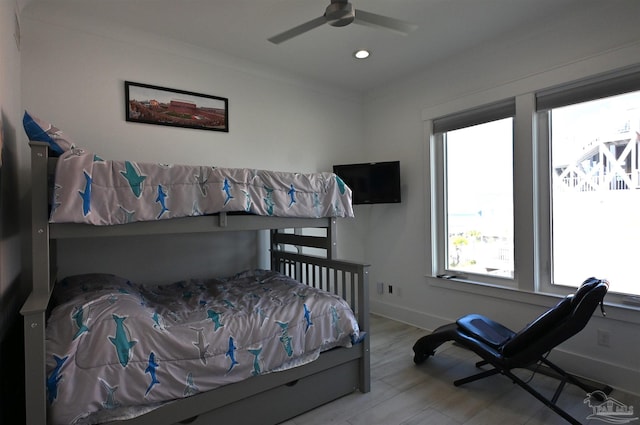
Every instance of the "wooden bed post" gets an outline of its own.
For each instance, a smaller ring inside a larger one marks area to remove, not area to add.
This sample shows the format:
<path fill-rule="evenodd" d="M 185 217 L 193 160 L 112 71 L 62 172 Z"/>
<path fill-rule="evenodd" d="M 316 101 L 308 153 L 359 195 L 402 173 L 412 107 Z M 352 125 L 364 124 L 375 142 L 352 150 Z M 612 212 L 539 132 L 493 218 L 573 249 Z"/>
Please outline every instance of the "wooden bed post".
<path fill-rule="evenodd" d="M 46 425 L 46 398 L 45 317 L 50 291 L 50 250 L 49 239 L 47 182 L 48 176 L 48 145 L 44 143 L 35 143 L 31 142 L 31 172 L 32 184 L 31 188 L 32 228 L 32 290 L 20 312 L 24 316 L 25 381 L 26 425 Z"/>
<path fill-rule="evenodd" d="M 360 391 L 366 393 L 370 391 L 370 340 L 371 336 L 370 331 L 369 302 L 369 265 L 361 265 L 360 269 L 358 273 L 362 283 L 359 287 L 357 305 L 358 303 L 357 319 L 360 327 L 368 333 L 362 343 L 363 345 L 364 355 L 360 360 Z"/>
<path fill-rule="evenodd" d="M 48 201 L 49 197 L 47 191 L 48 186 L 47 182 L 48 178 L 48 145 L 45 143 L 31 142 L 31 177 L 32 241 L 32 257 L 34 260 L 32 266 L 33 273 L 32 280 L 32 291 L 36 293 L 49 294 L 51 290 L 50 283 L 50 256 L 49 248 Z"/>

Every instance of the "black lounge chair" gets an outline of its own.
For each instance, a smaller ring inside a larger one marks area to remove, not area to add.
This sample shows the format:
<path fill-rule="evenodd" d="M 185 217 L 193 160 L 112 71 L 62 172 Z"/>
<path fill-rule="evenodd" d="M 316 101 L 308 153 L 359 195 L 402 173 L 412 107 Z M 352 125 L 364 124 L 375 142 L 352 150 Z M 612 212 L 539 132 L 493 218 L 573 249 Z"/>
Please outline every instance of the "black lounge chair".
<path fill-rule="evenodd" d="M 558 406 L 556 402 L 567 382 L 582 388 L 587 394 L 602 390 L 606 395 L 612 391 L 611 387 L 595 388 L 582 382 L 545 358 L 551 349 L 583 330 L 599 303 L 604 316 L 603 299 L 608 290 L 608 281 L 589 277 L 578 289 L 575 294 L 569 295 L 517 333 L 486 317 L 478 314 L 465 315 L 453 323 L 441 326 L 430 334 L 419 339 L 413 346 L 415 364 L 421 364 L 430 356 L 435 354 L 436 348 L 447 341 L 454 341 L 476 353 L 482 360 L 476 366 L 492 365 L 492 369 L 455 381 L 453 385 L 458 386 L 497 374 L 504 375 L 520 386 L 570 423 L 580 425 L 580 422 Z M 559 377 L 560 383 L 551 399 L 544 396 L 510 371 L 514 369 L 530 367 L 538 363 L 548 366 Z"/>

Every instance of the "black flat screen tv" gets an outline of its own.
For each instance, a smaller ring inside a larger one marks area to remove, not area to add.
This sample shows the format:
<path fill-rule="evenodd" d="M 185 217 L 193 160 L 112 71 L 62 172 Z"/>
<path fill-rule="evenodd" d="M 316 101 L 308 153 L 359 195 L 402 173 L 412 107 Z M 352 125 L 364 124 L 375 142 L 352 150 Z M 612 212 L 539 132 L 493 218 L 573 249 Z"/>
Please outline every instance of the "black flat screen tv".
<path fill-rule="evenodd" d="M 355 164 L 333 165 L 333 172 L 339 177 L 351 188 L 353 197 L 352 198 L 353 204 L 401 203 L 401 197 L 400 170 L 400 165 L 399 161 L 390 161 L 386 162 L 379 162 Z"/>

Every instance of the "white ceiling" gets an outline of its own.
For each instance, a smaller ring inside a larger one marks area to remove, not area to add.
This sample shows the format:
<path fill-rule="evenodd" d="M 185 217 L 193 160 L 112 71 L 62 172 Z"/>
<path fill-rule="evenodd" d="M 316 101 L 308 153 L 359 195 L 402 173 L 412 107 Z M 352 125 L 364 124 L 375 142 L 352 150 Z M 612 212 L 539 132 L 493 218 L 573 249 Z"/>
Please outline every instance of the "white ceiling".
<path fill-rule="evenodd" d="M 361 92 L 365 92 L 398 78 L 426 69 L 436 61 L 465 52 L 499 37 L 506 37 L 544 27 L 547 21 L 561 19 L 579 8 L 583 11 L 607 0 L 352 0 L 354 8 L 416 23 L 420 28 L 406 36 L 382 29 L 353 24 L 340 28 L 325 25 L 278 45 L 268 42 L 268 38 L 323 14 L 330 0 L 33 0 L 28 8 L 55 6 L 57 12 L 84 18 L 98 19 L 111 25 L 131 28 L 157 34 L 276 69 L 321 83 Z M 369 48 L 373 54 L 365 61 L 356 61 L 351 55 L 358 48 Z"/>

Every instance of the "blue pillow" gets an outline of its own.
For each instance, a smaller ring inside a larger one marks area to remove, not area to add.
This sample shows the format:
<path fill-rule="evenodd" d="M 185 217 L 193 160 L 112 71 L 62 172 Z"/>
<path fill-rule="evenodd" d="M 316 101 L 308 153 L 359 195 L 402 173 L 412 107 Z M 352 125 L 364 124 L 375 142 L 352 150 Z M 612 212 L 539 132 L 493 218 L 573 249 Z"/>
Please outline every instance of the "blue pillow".
<path fill-rule="evenodd" d="M 30 141 L 36 141 L 48 143 L 51 150 L 56 155 L 60 155 L 66 151 L 71 150 L 75 145 L 63 132 L 54 126 L 41 120 L 36 117 L 32 117 L 26 110 L 23 119 L 23 126 Z"/>

